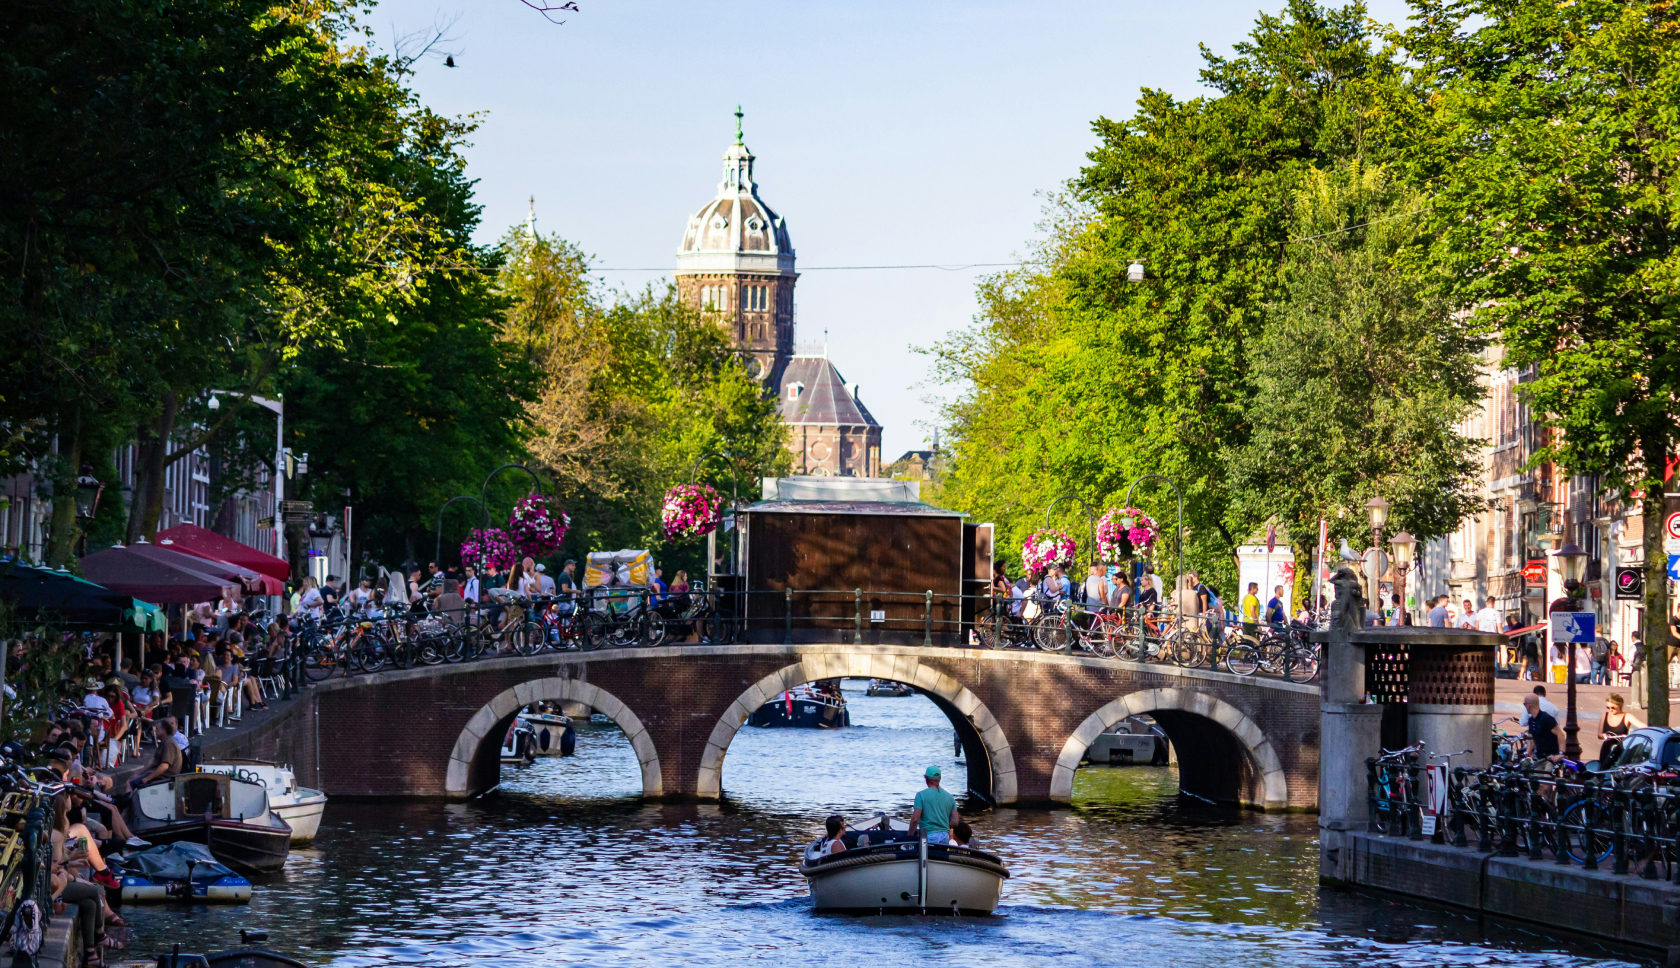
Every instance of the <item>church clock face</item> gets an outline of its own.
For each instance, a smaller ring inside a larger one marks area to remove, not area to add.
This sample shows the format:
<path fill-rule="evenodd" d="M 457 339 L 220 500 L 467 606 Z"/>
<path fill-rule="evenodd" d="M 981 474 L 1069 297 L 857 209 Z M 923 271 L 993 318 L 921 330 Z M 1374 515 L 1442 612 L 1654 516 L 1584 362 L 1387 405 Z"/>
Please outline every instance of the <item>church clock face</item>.
<path fill-rule="evenodd" d="M 749 376 L 756 380 L 763 379 L 765 372 L 765 368 L 761 360 L 754 358 L 750 358 L 746 364 L 746 370 Z"/>
<path fill-rule="evenodd" d="M 811 458 L 819 462 L 828 460 L 832 453 L 832 449 L 826 441 L 818 440 L 810 445 L 809 452 Z"/>

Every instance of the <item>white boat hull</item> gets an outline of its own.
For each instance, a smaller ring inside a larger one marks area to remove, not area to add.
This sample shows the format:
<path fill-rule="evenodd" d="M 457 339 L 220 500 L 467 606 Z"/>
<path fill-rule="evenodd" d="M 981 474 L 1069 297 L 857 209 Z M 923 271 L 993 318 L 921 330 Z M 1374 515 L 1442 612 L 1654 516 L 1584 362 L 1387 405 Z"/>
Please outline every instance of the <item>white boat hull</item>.
<path fill-rule="evenodd" d="M 272 810 L 292 827 L 291 844 L 311 844 L 317 834 L 327 800 L 325 793 L 305 788 L 296 788 L 296 801 L 287 805 L 273 806 Z"/>
<path fill-rule="evenodd" d="M 925 906 L 920 896 L 920 863 L 917 851 L 900 850 L 890 857 L 882 854 L 832 860 L 816 867 L 803 867 L 816 911 L 904 913 L 925 911 L 940 914 L 991 914 L 1000 902 L 1004 874 L 999 864 L 982 861 L 928 859 L 927 866 L 927 900 Z"/>

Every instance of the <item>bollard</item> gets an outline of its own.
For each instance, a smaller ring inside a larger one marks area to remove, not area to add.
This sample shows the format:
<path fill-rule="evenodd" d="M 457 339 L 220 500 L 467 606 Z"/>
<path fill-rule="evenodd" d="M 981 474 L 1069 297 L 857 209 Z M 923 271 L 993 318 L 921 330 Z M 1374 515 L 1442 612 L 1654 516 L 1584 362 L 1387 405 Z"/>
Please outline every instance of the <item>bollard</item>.
<path fill-rule="evenodd" d="M 1599 870 L 1597 855 L 1597 840 L 1594 828 L 1596 818 L 1591 807 L 1595 804 L 1598 791 L 1596 780 L 1589 778 L 1584 787 L 1587 804 L 1581 811 L 1583 820 L 1583 869 L 1588 870 Z"/>
<path fill-rule="evenodd" d="M 1626 839 L 1626 797 L 1620 790 L 1613 793 L 1611 821 L 1612 826 L 1613 874 L 1625 875 L 1629 872 Z"/>
<path fill-rule="evenodd" d="M 785 610 L 784 645 L 793 645 L 792 633 L 793 590 L 789 587 L 785 592 Z"/>
<path fill-rule="evenodd" d="M 1518 856 L 1516 832 L 1516 792 L 1508 777 L 1502 782 L 1503 814 L 1501 828 L 1501 843 L 1499 849 L 1499 856 L 1513 858 Z"/>
<path fill-rule="evenodd" d="M 932 647 L 931 634 L 931 626 L 932 622 L 931 613 L 933 594 L 931 590 L 927 590 L 925 594 L 924 629 L 924 636 L 923 647 Z"/>
<path fill-rule="evenodd" d="M 863 606 L 861 588 L 857 588 L 854 593 L 855 597 L 855 623 L 856 627 L 854 644 L 861 644 L 863 636 Z"/>
<path fill-rule="evenodd" d="M 1405 766 L 1409 780 L 1407 792 L 1407 799 L 1402 805 L 1404 810 L 1402 823 L 1407 825 L 1407 840 L 1423 841 L 1422 826 L 1422 801 L 1419 796 L 1419 767 L 1415 761 Z"/>

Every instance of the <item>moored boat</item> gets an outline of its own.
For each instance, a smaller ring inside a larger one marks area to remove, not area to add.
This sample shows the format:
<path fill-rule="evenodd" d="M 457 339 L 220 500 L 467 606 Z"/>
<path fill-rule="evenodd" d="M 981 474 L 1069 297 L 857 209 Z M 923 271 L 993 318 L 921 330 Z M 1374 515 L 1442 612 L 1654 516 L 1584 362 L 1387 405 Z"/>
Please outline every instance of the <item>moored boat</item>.
<path fill-rule="evenodd" d="M 969 848 L 932 844 L 906 830 L 871 827 L 842 834 L 847 849 L 839 853 L 821 853 L 822 838 L 806 846 L 800 868 L 807 880 L 815 911 L 846 913 L 992 914 L 1000 901 L 1002 883 L 1010 874 L 998 856 Z"/>
<path fill-rule="evenodd" d="M 124 857 L 111 857 L 112 867 L 120 878 L 122 900 L 126 903 L 162 903 L 174 901 L 193 904 L 248 904 L 252 895 L 252 883 L 215 859 L 207 847 L 196 843 L 178 842 L 155 847 Z"/>
<path fill-rule="evenodd" d="M 297 786 L 294 772 L 289 766 L 265 761 L 230 759 L 200 764 L 201 772 L 228 773 L 236 778 L 259 783 L 268 791 L 270 809 L 292 828 L 291 843 L 295 845 L 311 843 L 317 834 L 328 798 L 322 791 Z"/>
<path fill-rule="evenodd" d="M 871 679 L 866 690 L 866 695 L 872 697 L 907 697 L 915 694 L 914 688 L 906 684 L 887 680 Z"/>
<path fill-rule="evenodd" d="M 848 727 L 850 723 L 846 701 L 837 688 L 822 688 L 810 691 L 787 691 L 766 702 L 748 718 L 748 725 L 760 727 L 782 727 L 830 729 Z"/>
<path fill-rule="evenodd" d="M 530 727 L 535 755 L 556 757 L 574 755 L 576 740 L 576 731 L 571 718 L 558 711 L 551 703 L 532 704 L 535 708 L 521 712 L 516 718 Z"/>
<path fill-rule="evenodd" d="M 128 826 L 138 836 L 154 844 L 186 842 L 206 845 L 217 860 L 238 868 L 260 872 L 282 869 L 289 851 L 292 832 L 290 826 L 270 809 L 267 790 L 259 783 L 235 778 L 231 774 L 194 772 L 147 784 L 136 789 L 130 806 Z"/>
<path fill-rule="evenodd" d="M 500 762 L 506 764 L 529 765 L 534 762 L 537 754 L 536 749 L 535 731 L 530 723 L 517 715 L 507 728 L 499 754 Z"/>

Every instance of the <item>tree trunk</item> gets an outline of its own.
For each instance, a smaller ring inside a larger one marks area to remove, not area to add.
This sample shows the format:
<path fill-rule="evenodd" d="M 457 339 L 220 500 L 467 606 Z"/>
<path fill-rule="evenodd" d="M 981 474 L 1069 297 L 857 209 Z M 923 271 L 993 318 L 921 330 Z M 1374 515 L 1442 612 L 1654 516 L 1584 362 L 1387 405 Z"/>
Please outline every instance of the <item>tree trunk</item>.
<path fill-rule="evenodd" d="M 1642 499 L 1643 541 L 1645 563 L 1644 634 L 1648 691 L 1647 716 L 1650 726 L 1669 726 L 1669 697 L 1668 662 L 1672 644 L 1669 625 L 1667 558 L 1664 548 L 1666 505 L 1662 473 L 1668 443 L 1666 439 L 1645 439 L 1641 444 L 1647 467 L 1647 486 Z"/>
<path fill-rule="evenodd" d="M 1316 566 L 1313 556 L 1316 550 L 1316 527 L 1313 540 L 1295 538 L 1292 547 L 1294 562 L 1293 603 L 1297 612 L 1303 607 L 1316 610 L 1317 603 L 1312 600 L 1314 575 Z"/>
<path fill-rule="evenodd" d="M 130 509 L 127 543 L 134 544 L 142 538 L 155 542 L 163 504 L 163 482 L 168 463 L 169 438 L 173 433 L 179 409 L 179 396 L 171 390 L 163 395 L 162 410 L 156 418 L 142 426 L 136 454 L 136 483 Z"/>
<path fill-rule="evenodd" d="M 77 524 L 76 483 L 80 473 L 84 443 L 84 423 L 80 409 L 75 408 L 61 426 L 59 436 L 59 451 L 56 471 L 52 485 L 52 499 L 51 522 L 45 558 L 48 566 L 55 569 L 64 567 L 73 556 L 76 541 L 80 534 Z"/>

